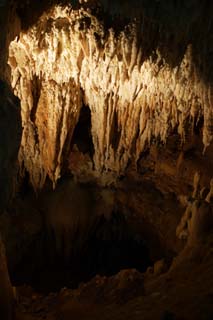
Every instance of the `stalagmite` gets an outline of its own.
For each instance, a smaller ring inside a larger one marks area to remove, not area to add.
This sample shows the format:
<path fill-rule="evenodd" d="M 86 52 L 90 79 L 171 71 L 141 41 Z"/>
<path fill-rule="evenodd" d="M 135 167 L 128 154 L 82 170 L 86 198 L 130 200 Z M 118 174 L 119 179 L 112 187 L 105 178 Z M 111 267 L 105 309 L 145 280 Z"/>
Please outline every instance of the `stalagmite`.
<path fill-rule="evenodd" d="M 194 175 L 193 185 L 194 189 L 193 188 L 192 198 L 195 198 L 193 199 L 197 198 L 199 190 L 199 186 L 200 176 L 199 172 L 196 172 Z"/>
<path fill-rule="evenodd" d="M 206 200 L 209 204 L 213 198 L 213 177 L 210 181 L 210 190 L 207 196 L 206 195 Z"/>
<path fill-rule="evenodd" d="M 199 183 L 200 181 L 200 175 L 197 171 L 194 175 L 193 185 L 194 189 L 193 190 L 192 197 L 185 202 L 186 208 L 181 220 L 176 229 L 176 235 L 179 239 L 183 240 L 187 240 L 190 244 L 205 236 L 205 232 L 212 227 L 213 223 L 213 218 L 211 201 L 213 194 L 213 179 L 210 180 L 210 191 L 207 193 L 208 188 L 204 187 L 200 189 Z"/>
<path fill-rule="evenodd" d="M 179 239 L 183 240 L 187 240 L 189 236 L 189 226 L 192 215 L 193 209 L 193 202 L 189 201 L 185 211 L 181 219 L 181 220 L 176 229 L 176 235 Z"/>

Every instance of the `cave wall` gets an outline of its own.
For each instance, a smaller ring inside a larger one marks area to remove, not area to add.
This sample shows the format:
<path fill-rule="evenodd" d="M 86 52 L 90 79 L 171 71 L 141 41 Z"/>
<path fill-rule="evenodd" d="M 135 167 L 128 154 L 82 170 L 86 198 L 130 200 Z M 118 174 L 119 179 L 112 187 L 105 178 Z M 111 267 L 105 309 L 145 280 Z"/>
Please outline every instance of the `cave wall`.
<path fill-rule="evenodd" d="M 0 80 L 0 95 L 1 99 L 0 104 L 0 216 L 9 204 L 15 192 L 16 181 L 18 165 L 17 158 L 21 140 L 21 127 L 20 104 L 17 98 L 13 94 L 10 87 L 4 82 Z M 3 320 L 12 320 L 13 314 L 13 292 L 8 273 L 6 255 L 4 244 L 0 233 L 0 281 L 1 285 L 0 292 L 0 314 Z"/>
<path fill-rule="evenodd" d="M 22 129 L 21 126 L 20 103 L 17 97 L 15 97 L 10 87 L 6 81 L 9 79 L 9 74 L 7 64 L 8 45 L 13 38 L 13 33 L 16 28 L 16 23 L 13 19 L 13 24 L 11 28 L 8 28 L 8 24 L 12 22 L 10 21 L 11 13 L 7 1 L 0 1 L 0 26 L 1 30 L 0 43 L 0 121 L 0 216 L 2 214 L 10 203 L 16 191 L 16 182 L 18 167 L 17 158 L 21 140 L 21 133 Z M 0 281 L 1 285 L 0 292 L 0 314 L 2 319 L 9 320 L 13 320 L 13 309 L 14 303 L 13 288 L 12 288 L 8 272 L 5 245 L 0 232 Z"/>

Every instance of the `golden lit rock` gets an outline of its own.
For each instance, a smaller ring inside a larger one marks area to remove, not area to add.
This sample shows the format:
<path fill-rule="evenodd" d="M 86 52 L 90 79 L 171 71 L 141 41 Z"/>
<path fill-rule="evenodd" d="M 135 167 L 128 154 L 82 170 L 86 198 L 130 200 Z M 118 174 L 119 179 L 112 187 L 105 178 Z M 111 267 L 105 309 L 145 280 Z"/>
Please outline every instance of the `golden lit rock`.
<path fill-rule="evenodd" d="M 70 141 L 79 116 L 80 110 L 83 104 L 88 105 L 91 111 L 92 137 L 94 148 L 94 175 L 99 176 L 111 171 L 115 177 L 125 172 L 129 159 L 136 162 L 144 148 L 152 142 L 153 138 L 158 139 L 165 143 L 169 133 L 177 128 L 183 142 L 187 136 L 186 125 L 189 121 L 192 125 L 204 116 L 203 138 L 204 150 L 209 146 L 213 138 L 212 125 L 212 86 L 204 84 L 197 74 L 196 68 L 193 62 L 190 44 L 178 66 L 171 67 L 156 48 L 155 59 L 151 56 L 143 59 L 143 51 L 147 49 L 141 46 L 138 35 L 139 27 L 136 21 L 127 26 L 117 36 L 112 29 L 105 30 L 103 24 L 87 10 L 82 8 L 75 10 L 70 7 L 63 8 L 58 5 L 41 17 L 39 21 L 26 32 L 22 32 L 10 45 L 9 52 L 9 63 L 12 72 L 11 83 L 15 93 L 21 99 L 23 134 L 19 159 L 24 168 L 30 173 L 31 181 L 35 188 L 42 188 L 47 175 L 55 183 L 60 176 L 65 154 L 70 151 Z M 147 31 L 141 30 L 142 34 Z"/>

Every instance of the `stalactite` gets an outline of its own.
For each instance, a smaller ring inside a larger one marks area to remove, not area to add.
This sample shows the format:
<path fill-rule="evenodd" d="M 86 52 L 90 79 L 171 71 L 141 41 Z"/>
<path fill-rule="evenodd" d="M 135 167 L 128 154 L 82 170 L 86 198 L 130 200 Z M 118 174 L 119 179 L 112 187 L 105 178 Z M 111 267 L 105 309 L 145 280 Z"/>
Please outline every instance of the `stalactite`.
<path fill-rule="evenodd" d="M 23 136 L 19 157 L 20 161 L 30 174 L 32 182 L 35 188 L 42 187 L 47 174 L 55 182 L 60 175 L 60 171 L 63 164 L 63 150 L 67 142 L 66 136 L 71 137 L 78 118 L 82 103 L 81 96 L 82 89 L 84 100 L 91 110 L 92 134 L 94 149 L 94 175 L 100 175 L 104 172 L 113 171 L 115 177 L 124 172 L 130 157 L 136 162 L 146 145 L 151 143 L 153 138 L 159 138 L 165 143 L 169 132 L 177 127 L 182 140 L 186 137 L 185 125 L 187 121 L 195 122 L 203 113 L 204 119 L 203 137 L 204 149 L 208 147 L 213 138 L 212 125 L 212 87 L 205 86 L 197 75 L 195 67 L 192 62 L 192 49 L 189 45 L 180 63 L 172 68 L 166 61 L 157 47 L 155 54 L 145 58 L 146 47 L 141 47 L 138 34 L 148 32 L 135 22 L 129 25 L 117 36 L 111 28 L 106 33 L 101 22 L 86 9 L 75 10 L 57 6 L 48 13 L 44 14 L 36 24 L 10 44 L 9 62 L 12 72 L 11 84 L 21 101 L 22 109 Z M 35 116 L 33 121 L 30 117 L 34 103 L 33 90 L 33 80 L 35 76 L 39 78 L 41 90 L 37 108 L 34 107 Z"/>

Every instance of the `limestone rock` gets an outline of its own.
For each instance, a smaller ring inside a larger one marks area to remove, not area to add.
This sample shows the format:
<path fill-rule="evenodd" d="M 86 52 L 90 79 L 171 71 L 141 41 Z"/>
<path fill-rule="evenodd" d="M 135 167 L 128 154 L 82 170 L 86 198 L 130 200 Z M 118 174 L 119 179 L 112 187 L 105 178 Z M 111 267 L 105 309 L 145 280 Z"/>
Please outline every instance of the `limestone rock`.
<path fill-rule="evenodd" d="M 160 275 L 168 270 L 168 268 L 164 260 L 165 259 L 161 259 L 161 260 L 156 261 L 154 265 L 154 275 L 156 276 Z"/>
<path fill-rule="evenodd" d="M 91 109 L 92 135 L 94 150 L 93 162 L 95 174 L 100 176 L 105 172 L 113 172 L 115 177 L 125 172 L 130 157 L 134 163 L 138 159 L 145 146 L 150 144 L 154 138 L 165 142 L 169 133 L 177 127 L 183 142 L 187 134 L 185 128 L 187 122 L 195 123 L 200 117 L 204 117 L 203 139 L 204 147 L 208 147 L 213 138 L 212 127 L 212 86 L 202 82 L 198 75 L 198 71 L 194 65 L 192 48 L 189 44 L 177 66 L 171 66 L 164 58 L 160 50 L 157 46 L 153 55 L 146 55 L 147 49 L 140 38 L 147 31 L 142 28 L 143 21 L 132 21 L 117 34 L 112 28 L 106 29 L 104 25 L 89 9 L 89 3 L 81 5 L 77 10 L 70 6 L 64 7 L 56 6 L 41 16 L 37 23 L 24 32 L 10 44 L 8 61 L 11 68 L 12 77 L 11 81 L 15 94 L 21 99 L 23 135 L 19 157 L 19 161 L 30 174 L 31 182 L 35 188 L 42 188 L 47 174 L 54 184 L 60 176 L 63 165 L 68 152 L 73 131 L 78 120 L 80 110 L 83 102 Z"/>

